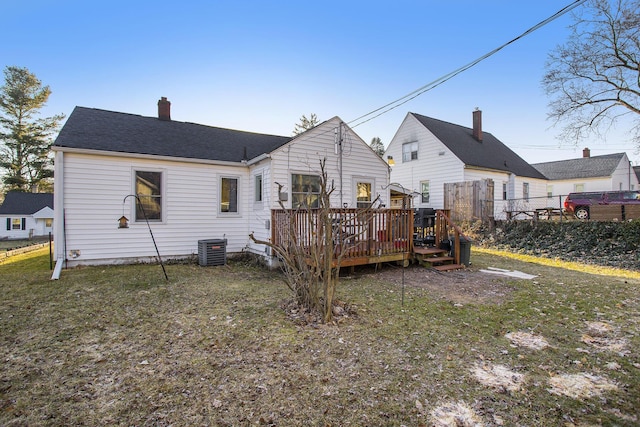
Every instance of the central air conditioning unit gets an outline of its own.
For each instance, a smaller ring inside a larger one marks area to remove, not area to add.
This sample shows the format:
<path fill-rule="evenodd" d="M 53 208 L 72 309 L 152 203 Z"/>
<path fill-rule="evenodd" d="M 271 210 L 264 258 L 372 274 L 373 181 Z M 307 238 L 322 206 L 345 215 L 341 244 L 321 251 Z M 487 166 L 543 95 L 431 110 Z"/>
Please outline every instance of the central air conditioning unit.
<path fill-rule="evenodd" d="M 198 241 L 198 257 L 200 266 L 218 266 L 226 264 L 226 249 L 227 239 L 207 239 Z"/>

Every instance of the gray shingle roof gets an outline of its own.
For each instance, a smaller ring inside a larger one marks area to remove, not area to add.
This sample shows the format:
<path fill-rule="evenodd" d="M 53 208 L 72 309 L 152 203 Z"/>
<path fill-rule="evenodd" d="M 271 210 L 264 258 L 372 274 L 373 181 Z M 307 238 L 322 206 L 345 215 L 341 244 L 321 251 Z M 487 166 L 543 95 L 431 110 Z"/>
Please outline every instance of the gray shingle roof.
<path fill-rule="evenodd" d="M 290 141 L 292 137 L 277 136 L 240 131 L 178 121 L 165 121 L 152 117 L 81 107 L 76 107 L 61 130 L 53 146 L 60 147 L 176 157 L 237 162 L 254 158 L 264 153 L 268 153 Z"/>
<path fill-rule="evenodd" d="M 605 155 L 549 162 L 539 163 L 532 165 L 549 179 L 554 180 L 585 178 L 607 177 L 611 176 L 618 166 L 625 155 L 624 153 L 617 153 Z"/>
<path fill-rule="evenodd" d="M 545 179 L 543 175 L 490 133 L 483 131 L 482 143 L 473 138 L 473 129 L 413 113 L 410 113 L 430 131 L 466 165 L 514 173 L 518 176 Z"/>
<path fill-rule="evenodd" d="M 638 180 L 639 182 L 640 180 L 640 166 L 633 166 L 633 169 L 635 173 Z"/>
<path fill-rule="evenodd" d="M 43 208 L 49 206 L 52 210 L 54 207 L 54 199 L 52 193 L 34 193 L 14 191 L 10 191 L 5 195 L 5 199 L 3 203 L 0 207 L 0 214 L 5 215 L 10 215 L 14 214 L 23 215 L 32 215 L 39 211 Z"/>

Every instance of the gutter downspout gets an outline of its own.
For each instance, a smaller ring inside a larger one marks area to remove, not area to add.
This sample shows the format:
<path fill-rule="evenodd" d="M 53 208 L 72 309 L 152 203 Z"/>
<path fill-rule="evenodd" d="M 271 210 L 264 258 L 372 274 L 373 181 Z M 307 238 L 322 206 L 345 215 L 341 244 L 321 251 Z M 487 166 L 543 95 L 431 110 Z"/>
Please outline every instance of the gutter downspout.
<path fill-rule="evenodd" d="M 64 153 L 61 151 L 55 151 L 54 179 L 54 244 L 56 263 L 54 271 L 50 280 L 59 280 L 62 267 L 65 262 L 66 244 L 66 236 L 65 217 L 64 212 L 65 208 L 64 197 Z"/>

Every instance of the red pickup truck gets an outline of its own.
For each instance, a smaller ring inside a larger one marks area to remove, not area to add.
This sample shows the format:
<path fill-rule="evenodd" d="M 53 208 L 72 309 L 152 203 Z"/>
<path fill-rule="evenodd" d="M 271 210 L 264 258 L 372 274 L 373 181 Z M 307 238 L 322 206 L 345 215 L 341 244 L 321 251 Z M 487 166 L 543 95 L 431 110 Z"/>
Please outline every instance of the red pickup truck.
<path fill-rule="evenodd" d="M 640 204 L 640 191 L 606 191 L 602 192 L 590 192 L 570 193 L 564 201 L 564 207 L 566 212 L 573 213 L 576 218 L 583 220 L 589 219 L 590 215 L 589 210 L 591 205 L 630 204 Z"/>

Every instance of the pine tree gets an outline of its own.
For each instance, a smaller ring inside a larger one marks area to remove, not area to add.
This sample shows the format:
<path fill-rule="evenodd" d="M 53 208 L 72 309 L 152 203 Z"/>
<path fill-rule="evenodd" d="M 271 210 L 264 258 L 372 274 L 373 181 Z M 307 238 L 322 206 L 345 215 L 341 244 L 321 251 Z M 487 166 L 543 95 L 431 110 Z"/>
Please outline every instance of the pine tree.
<path fill-rule="evenodd" d="M 308 119 L 304 114 L 300 119 L 300 122 L 295 124 L 293 135 L 298 135 L 316 126 L 319 122 L 316 114 L 312 113 Z"/>
<path fill-rule="evenodd" d="M 378 137 L 373 137 L 371 141 L 370 146 L 373 150 L 375 152 L 380 156 L 382 157 L 384 155 L 385 149 L 383 144 L 380 138 Z"/>
<path fill-rule="evenodd" d="M 45 118 L 36 118 L 40 111 L 45 105 L 51 93 L 50 87 L 42 85 L 41 81 L 26 68 L 11 66 L 5 68 L 5 85 L 0 88 L 0 166 L 5 172 L 2 180 L 7 190 L 16 190 L 29 191 L 33 185 L 43 188 L 50 187 L 53 174 L 50 150 L 53 135 L 57 130 L 60 121 L 64 118 L 63 114 Z"/>

